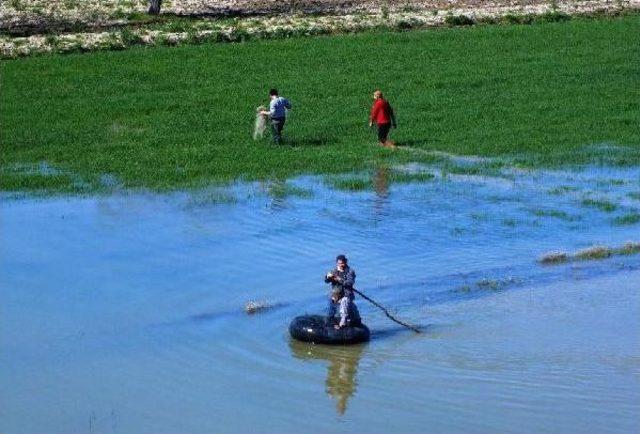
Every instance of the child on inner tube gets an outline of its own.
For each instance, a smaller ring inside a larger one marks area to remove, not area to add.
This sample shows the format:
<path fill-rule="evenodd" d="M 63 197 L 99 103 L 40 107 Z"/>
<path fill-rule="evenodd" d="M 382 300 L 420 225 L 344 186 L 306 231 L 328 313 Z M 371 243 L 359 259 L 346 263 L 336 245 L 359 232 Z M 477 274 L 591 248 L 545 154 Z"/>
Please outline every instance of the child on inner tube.
<path fill-rule="evenodd" d="M 347 295 L 343 289 L 338 289 L 333 291 L 331 299 L 333 303 L 338 305 L 339 322 L 333 326 L 336 330 L 347 327 L 353 327 L 362 325 L 358 309 L 352 298 Z"/>

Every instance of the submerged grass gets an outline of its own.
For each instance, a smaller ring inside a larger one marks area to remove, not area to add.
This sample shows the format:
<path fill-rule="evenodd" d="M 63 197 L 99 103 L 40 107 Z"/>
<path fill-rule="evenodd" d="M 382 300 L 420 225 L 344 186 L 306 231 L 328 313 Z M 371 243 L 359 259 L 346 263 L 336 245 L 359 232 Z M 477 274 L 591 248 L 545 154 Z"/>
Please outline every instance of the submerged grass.
<path fill-rule="evenodd" d="M 400 127 L 391 134 L 400 145 L 461 155 L 506 156 L 528 166 L 607 162 L 640 165 L 640 54 L 635 31 L 640 23 L 640 14 L 622 17 L 517 26 L 482 26 L 397 33 L 389 32 L 231 44 L 130 49 L 126 51 L 32 58 L 0 62 L 0 144 L 0 168 L 46 161 L 61 174 L 14 173 L 0 169 L 1 191 L 96 191 L 100 189 L 99 177 L 106 172 L 115 176 L 124 188 L 148 187 L 157 190 L 202 186 L 210 182 L 283 178 L 304 173 L 323 174 L 372 170 L 381 164 L 434 161 L 427 153 L 396 152 L 375 146 L 375 135 L 365 127 L 373 88 L 383 88 L 395 108 Z M 286 146 L 250 140 L 255 107 L 264 104 L 269 87 L 278 87 L 294 104 L 286 129 Z M 372 188 L 370 180 L 350 179 L 339 185 L 352 191 Z M 475 168 L 453 167 L 453 172 L 490 174 L 494 167 Z M 386 56 L 362 56 L 374 46 Z M 610 142 L 619 146 L 586 147 Z"/>
<path fill-rule="evenodd" d="M 633 213 L 625 214 L 625 215 L 617 217 L 614 220 L 614 224 L 619 225 L 631 225 L 636 224 L 640 222 L 640 213 L 635 212 Z"/>
<path fill-rule="evenodd" d="M 574 186 L 558 186 L 560 187 L 555 187 L 548 190 L 548 193 L 554 195 L 561 195 L 572 192 L 578 191 L 578 188 Z"/>
<path fill-rule="evenodd" d="M 605 259 L 615 255 L 628 255 L 640 253 L 640 242 L 633 242 L 629 241 L 620 247 L 594 246 L 580 250 L 574 253 L 573 254 L 561 251 L 554 251 L 545 253 L 538 258 L 538 262 L 542 264 L 549 265 L 559 264 L 577 260 L 596 260 Z"/>
<path fill-rule="evenodd" d="M 373 182 L 371 178 L 365 178 L 357 176 L 353 177 L 335 178 L 329 178 L 329 185 L 334 188 L 339 190 L 352 191 L 356 192 L 358 191 L 373 190 Z"/>
<path fill-rule="evenodd" d="M 533 209 L 528 211 L 534 215 L 540 217 L 551 217 L 556 218 L 567 221 L 574 221 L 579 220 L 579 217 L 571 215 L 563 211 L 558 210 L 544 209 Z"/>
<path fill-rule="evenodd" d="M 605 212 L 612 212 L 617 209 L 617 205 L 614 204 L 606 200 L 599 200 L 589 198 L 583 199 L 581 203 L 583 206 L 595 208 Z"/>
<path fill-rule="evenodd" d="M 268 194 L 272 197 L 278 199 L 283 199 L 287 197 L 294 197 L 309 198 L 313 196 L 313 190 L 296 186 L 286 182 L 287 181 L 275 181 L 270 183 L 267 187 Z"/>
<path fill-rule="evenodd" d="M 587 260 L 592 259 L 602 259 L 607 258 L 611 256 L 613 252 L 609 247 L 603 246 L 593 246 L 588 248 L 577 251 L 574 255 L 575 259 Z"/>
<path fill-rule="evenodd" d="M 339 190 L 359 192 L 360 191 L 375 190 L 382 194 L 384 194 L 390 185 L 397 184 L 404 184 L 430 181 L 436 178 L 435 174 L 428 172 L 407 172 L 402 170 L 385 168 L 378 168 L 372 172 L 360 173 L 344 176 L 330 176 L 325 178 L 325 182 L 331 187 Z"/>

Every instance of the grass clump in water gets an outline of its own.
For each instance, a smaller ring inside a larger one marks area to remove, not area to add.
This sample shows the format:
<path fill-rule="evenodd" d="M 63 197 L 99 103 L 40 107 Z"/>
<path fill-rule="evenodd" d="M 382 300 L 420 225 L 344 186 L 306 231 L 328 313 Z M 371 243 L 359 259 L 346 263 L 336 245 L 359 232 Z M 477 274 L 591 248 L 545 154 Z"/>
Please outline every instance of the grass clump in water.
<path fill-rule="evenodd" d="M 556 195 L 561 195 L 569 192 L 573 192 L 578 190 L 578 188 L 573 186 L 558 186 L 560 187 L 555 187 L 549 190 L 548 191 L 549 194 Z"/>
<path fill-rule="evenodd" d="M 283 181 L 278 181 L 272 183 L 267 187 L 269 195 L 277 199 L 283 199 L 287 197 L 292 197 L 309 198 L 313 196 L 313 192 L 312 190 L 295 186 Z"/>
<path fill-rule="evenodd" d="M 640 220 L 640 213 L 632 213 L 617 217 L 616 217 L 613 222 L 617 225 L 630 225 L 637 224 Z"/>
<path fill-rule="evenodd" d="M 558 251 L 554 251 L 543 254 L 537 261 L 543 264 L 557 264 L 566 262 L 570 259 L 566 252 Z"/>
<path fill-rule="evenodd" d="M 373 183 L 370 178 L 356 177 L 349 177 L 345 178 L 332 178 L 329 182 L 332 187 L 339 190 L 352 191 L 354 192 L 370 190 L 373 188 Z"/>
<path fill-rule="evenodd" d="M 435 179 L 435 175 L 429 172 L 409 173 L 398 171 L 392 171 L 390 176 L 389 181 L 393 183 L 406 183 L 423 182 L 430 181 Z"/>
<path fill-rule="evenodd" d="M 577 251 L 574 256 L 576 259 L 585 260 L 603 259 L 607 258 L 611 256 L 613 252 L 609 247 L 603 246 L 593 246 L 588 248 Z"/>
<path fill-rule="evenodd" d="M 557 210 L 551 210 L 536 209 L 532 210 L 528 210 L 534 215 L 540 217 L 552 217 L 560 219 L 567 221 L 574 221 L 578 219 L 578 217 L 572 216 L 563 211 Z"/>
<path fill-rule="evenodd" d="M 605 212 L 612 212 L 616 210 L 617 206 L 609 201 L 603 200 L 599 200 L 589 198 L 583 199 L 581 203 L 583 206 L 595 208 Z"/>
<path fill-rule="evenodd" d="M 640 242 L 627 242 L 620 248 L 616 250 L 616 254 L 617 253 L 621 255 L 629 255 L 636 254 L 640 253 Z"/>
<path fill-rule="evenodd" d="M 576 260 L 596 260 L 605 259 L 615 255 L 628 255 L 640 253 L 640 242 L 634 242 L 630 241 L 621 246 L 622 247 L 613 248 L 605 246 L 594 246 L 584 249 L 578 251 L 573 254 L 559 251 L 546 253 L 538 258 L 538 263 L 550 265 L 563 263 Z"/>
<path fill-rule="evenodd" d="M 513 277 L 505 277 L 507 278 L 494 279 L 484 278 L 476 282 L 476 287 L 480 289 L 487 290 L 495 291 L 502 290 L 509 286 L 513 286 L 522 282 L 521 278 Z"/>

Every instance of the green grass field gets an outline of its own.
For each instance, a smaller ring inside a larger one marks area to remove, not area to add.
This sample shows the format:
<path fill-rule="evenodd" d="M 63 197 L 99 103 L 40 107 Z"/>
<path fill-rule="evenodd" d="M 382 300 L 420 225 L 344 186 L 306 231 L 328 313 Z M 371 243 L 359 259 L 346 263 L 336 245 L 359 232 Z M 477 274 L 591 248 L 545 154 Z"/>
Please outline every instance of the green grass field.
<path fill-rule="evenodd" d="M 596 162 L 604 156 L 615 163 L 640 165 L 640 46 L 638 42 L 639 14 L 618 18 L 526 25 L 479 26 L 398 33 L 392 32 L 167 48 L 137 48 L 122 52 L 44 56 L 0 63 L 1 191 L 98 191 L 105 176 L 126 186 L 159 189 L 185 188 L 234 179 L 281 178 L 303 173 L 332 173 L 364 169 L 396 162 L 434 159 L 426 153 L 388 150 L 376 147 L 374 133 L 366 127 L 372 89 L 381 88 L 395 108 L 400 126 L 391 136 L 401 144 L 413 148 L 463 154 L 506 157 L 522 165 L 580 164 Z M 267 103 L 267 90 L 275 86 L 295 105 L 285 132 L 289 143 L 280 147 L 251 139 L 255 107 Z"/>

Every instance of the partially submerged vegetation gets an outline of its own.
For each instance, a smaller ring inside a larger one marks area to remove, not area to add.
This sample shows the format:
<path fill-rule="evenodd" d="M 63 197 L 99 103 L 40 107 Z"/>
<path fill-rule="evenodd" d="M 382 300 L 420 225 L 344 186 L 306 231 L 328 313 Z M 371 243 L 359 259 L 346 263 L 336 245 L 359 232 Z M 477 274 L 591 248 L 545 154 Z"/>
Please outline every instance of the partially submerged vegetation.
<path fill-rule="evenodd" d="M 566 221 L 575 221 L 581 218 L 578 216 L 572 215 L 564 211 L 552 209 L 529 209 L 528 211 L 534 215 L 538 217 L 550 217 L 560 219 Z"/>
<path fill-rule="evenodd" d="M 500 291 L 520 285 L 523 283 L 523 279 L 511 276 L 504 278 L 483 278 L 472 284 L 465 284 L 456 288 L 455 291 L 461 293 L 468 293 L 476 291 Z"/>
<path fill-rule="evenodd" d="M 338 190 L 357 191 L 373 190 L 382 195 L 386 194 L 386 189 L 392 184 L 400 184 L 418 182 L 424 182 L 432 180 L 436 177 L 433 173 L 426 171 L 409 172 L 399 169 L 391 169 L 383 167 L 364 173 L 349 175 L 336 175 L 326 177 L 326 183 L 330 186 Z"/>
<path fill-rule="evenodd" d="M 597 199 L 587 198 L 583 199 L 581 203 L 583 206 L 595 208 L 608 213 L 615 211 L 617 209 L 617 205 L 607 200 L 601 199 Z"/>
<path fill-rule="evenodd" d="M 629 213 L 622 216 L 619 216 L 614 219 L 614 224 L 619 225 L 631 225 L 636 224 L 640 222 L 640 213 L 636 212 L 632 212 L 634 213 Z"/>
<path fill-rule="evenodd" d="M 592 260 L 605 259 L 615 255 L 628 255 L 640 253 L 640 242 L 626 242 L 623 246 L 615 248 L 604 246 L 594 246 L 571 253 L 559 251 L 548 252 L 539 257 L 538 262 L 549 265 L 564 263 L 571 261 L 584 260 Z"/>

